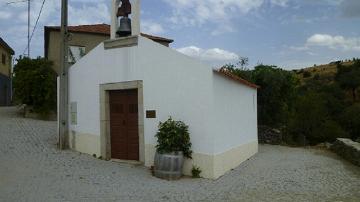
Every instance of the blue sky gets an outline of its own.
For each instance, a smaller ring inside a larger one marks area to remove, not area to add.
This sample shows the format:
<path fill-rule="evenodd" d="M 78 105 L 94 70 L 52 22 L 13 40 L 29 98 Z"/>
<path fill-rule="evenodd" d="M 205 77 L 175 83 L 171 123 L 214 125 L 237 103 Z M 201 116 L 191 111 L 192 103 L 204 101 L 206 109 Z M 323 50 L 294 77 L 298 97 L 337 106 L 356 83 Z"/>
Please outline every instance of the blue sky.
<path fill-rule="evenodd" d="M 142 32 L 163 36 L 175 39 L 172 47 L 185 54 L 202 60 L 214 66 L 236 61 L 238 57 L 248 57 L 250 61 L 250 67 L 258 63 L 271 64 L 287 69 L 291 69 L 321 64 L 340 59 L 360 57 L 360 0 L 195 0 L 142 0 L 141 10 L 141 20 Z M 26 47 L 27 25 L 27 3 L 6 4 L 6 2 L 17 0 L 0 0 L 0 36 L 10 44 L 15 50 L 17 55 L 21 55 Z M 102 23 L 110 23 L 109 10 L 111 0 L 69 0 L 69 23 L 72 25 Z M 45 0 L 45 6 L 31 44 L 31 57 L 43 56 L 43 25 L 60 25 L 60 0 Z M 33 27 L 43 0 L 32 0 L 31 22 Z"/>

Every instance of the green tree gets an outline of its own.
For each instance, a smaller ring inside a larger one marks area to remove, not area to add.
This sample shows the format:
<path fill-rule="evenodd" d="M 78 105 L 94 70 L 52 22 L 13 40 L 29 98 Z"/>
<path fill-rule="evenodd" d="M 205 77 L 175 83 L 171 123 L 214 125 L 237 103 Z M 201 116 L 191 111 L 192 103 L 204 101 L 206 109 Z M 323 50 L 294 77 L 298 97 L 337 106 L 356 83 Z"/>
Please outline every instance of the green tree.
<path fill-rule="evenodd" d="M 309 92 L 302 96 L 299 96 L 295 104 L 294 111 L 290 120 L 288 127 L 288 135 L 292 137 L 292 139 L 296 141 L 298 137 L 304 136 L 312 143 L 317 142 L 319 138 L 317 138 L 319 130 L 319 126 L 320 126 L 325 122 L 327 118 L 327 114 L 325 106 L 321 97 L 317 94 L 313 92 Z"/>
<path fill-rule="evenodd" d="M 232 63 L 226 64 L 221 68 L 225 68 L 235 75 L 236 75 L 244 79 L 251 81 L 252 79 L 252 71 L 251 71 L 245 67 L 248 65 L 249 60 L 247 57 L 243 57 L 235 64 L 230 64 Z"/>
<path fill-rule="evenodd" d="M 56 75 L 55 71 L 51 67 L 53 63 L 45 59 L 39 57 L 35 59 L 25 58 L 20 57 L 17 61 L 17 63 L 14 67 L 14 77 L 13 79 L 15 100 L 19 103 L 26 104 L 32 106 L 36 113 L 46 114 L 51 111 L 56 109 L 56 96 L 57 98 L 56 89 Z"/>
<path fill-rule="evenodd" d="M 320 93 L 308 91 L 305 95 L 299 96 L 295 104 L 294 111 L 290 119 L 289 124 L 287 130 L 287 134 L 291 140 L 296 141 L 300 137 L 304 137 L 308 140 L 311 145 L 326 141 L 332 142 L 339 137 L 347 137 L 348 135 L 336 121 L 332 120 L 329 114 L 326 103 L 326 99 Z"/>
<path fill-rule="evenodd" d="M 321 126 L 318 130 L 319 130 L 317 135 L 318 135 L 317 139 L 318 143 L 327 141 L 328 142 L 333 142 L 337 139 L 335 138 L 348 138 L 349 136 L 347 132 L 340 126 L 338 122 L 331 120 L 326 120 Z"/>
<path fill-rule="evenodd" d="M 281 127 L 285 125 L 288 118 L 289 113 L 296 97 L 296 87 L 298 83 L 294 73 L 280 69 L 275 66 L 262 65 L 258 65 L 252 73 L 252 81 L 261 87 L 258 92 L 258 106 L 259 120 L 260 124 L 262 124 L 277 127 Z"/>
<path fill-rule="evenodd" d="M 344 101 L 345 94 L 344 92 L 337 83 L 333 83 L 329 84 L 320 86 L 317 90 L 317 92 L 321 95 L 327 109 L 328 113 L 332 120 L 334 120 L 338 122 L 340 121 L 340 117 L 346 105 Z"/>
<path fill-rule="evenodd" d="M 357 90 L 360 86 L 360 60 L 355 60 L 353 65 L 347 66 L 343 66 L 345 65 L 338 64 L 337 67 L 336 81 L 339 82 L 340 86 L 344 89 L 346 90 L 350 90 L 352 93 L 353 98 L 353 102 L 356 102 L 357 98 Z"/>
<path fill-rule="evenodd" d="M 343 126 L 350 134 L 353 139 L 355 139 L 360 138 L 360 103 L 357 103 L 345 109 L 342 116 L 341 117 Z"/>

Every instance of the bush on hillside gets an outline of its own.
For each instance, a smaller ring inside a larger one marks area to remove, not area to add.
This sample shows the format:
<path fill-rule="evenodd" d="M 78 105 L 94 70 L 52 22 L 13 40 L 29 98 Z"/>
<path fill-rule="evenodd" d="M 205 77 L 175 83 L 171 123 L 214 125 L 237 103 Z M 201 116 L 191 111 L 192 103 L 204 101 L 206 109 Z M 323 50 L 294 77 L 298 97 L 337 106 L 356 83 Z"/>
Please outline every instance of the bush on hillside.
<path fill-rule="evenodd" d="M 346 129 L 350 134 L 352 139 L 356 140 L 356 139 L 360 138 L 360 103 L 357 103 L 345 109 L 342 116 L 341 117 L 341 121 Z"/>
<path fill-rule="evenodd" d="M 307 71 L 304 71 L 303 73 L 303 77 L 306 78 L 312 77 L 311 76 L 311 72 Z"/>
<path fill-rule="evenodd" d="M 357 101 L 357 90 L 360 86 L 360 60 L 355 60 L 354 64 L 350 65 L 351 66 L 346 66 L 339 64 L 337 65 L 337 69 L 336 80 L 340 85 L 343 89 L 348 90 L 352 92 L 353 99 L 353 103 Z"/>
<path fill-rule="evenodd" d="M 360 132 L 360 104 L 357 98 L 360 91 L 360 60 L 354 59 L 351 65 L 342 65 L 341 60 L 333 64 L 338 66 L 338 72 L 322 74 L 325 68 L 314 68 L 310 70 L 286 71 L 275 66 L 261 65 L 256 66 L 253 71 L 243 67 L 237 68 L 236 64 L 224 66 L 231 72 L 236 75 L 246 79 L 260 86 L 258 90 L 258 113 L 259 125 L 271 128 L 277 128 L 281 129 L 282 141 L 291 144 L 315 144 L 326 141 L 330 142 L 334 141 L 336 137 L 346 137 L 350 136 L 354 139 L 359 138 Z M 300 82 L 296 78 L 303 78 L 308 77 Z"/>
<path fill-rule="evenodd" d="M 317 143 L 317 141 L 319 134 L 319 126 L 326 121 L 327 113 L 324 103 L 320 96 L 313 92 L 311 92 L 299 97 L 295 103 L 294 110 L 287 127 L 287 136 L 290 136 L 289 140 L 297 141 L 299 136 L 303 136 L 313 144 Z"/>
<path fill-rule="evenodd" d="M 325 99 L 320 95 L 314 92 L 309 92 L 303 96 L 299 97 L 296 103 L 294 113 L 290 120 L 287 130 L 287 136 L 291 136 L 289 139 L 295 142 L 301 137 L 305 137 L 308 143 L 312 145 L 327 141 L 328 142 L 332 142 L 336 140 L 336 138 L 343 137 L 348 137 L 348 135 L 337 122 L 331 119 L 328 112 Z"/>

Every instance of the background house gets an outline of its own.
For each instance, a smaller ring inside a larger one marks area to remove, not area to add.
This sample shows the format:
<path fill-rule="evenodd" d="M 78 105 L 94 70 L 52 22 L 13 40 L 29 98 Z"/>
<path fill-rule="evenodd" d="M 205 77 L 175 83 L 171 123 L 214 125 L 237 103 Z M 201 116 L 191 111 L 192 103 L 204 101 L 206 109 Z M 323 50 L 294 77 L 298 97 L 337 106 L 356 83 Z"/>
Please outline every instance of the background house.
<path fill-rule="evenodd" d="M 69 63 L 73 64 L 85 55 L 102 42 L 106 40 L 110 39 L 110 25 L 104 24 L 92 24 L 94 25 L 89 25 L 69 26 L 68 29 L 70 33 L 69 50 Z M 60 49 L 61 35 L 59 26 L 45 26 L 44 29 L 44 53 L 46 58 L 54 63 L 53 68 L 58 74 L 60 70 Z M 168 45 L 174 41 L 172 39 L 168 39 L 161 37 L 141 33 L 141 35 L 150 39 L 165 46 L 170 46 Z"/>
<path fill-rule="evenodd" d="M 0 53 L 1 57 L 0 66 L 0 106 L 7 106 L 11 104 L 12 89 L 11 85 L 12 85 L 11 77 L 12 79 L 11 71 L 12 73 L 12 57 L 15 53 L 13 49 L 0 37 Z"/>

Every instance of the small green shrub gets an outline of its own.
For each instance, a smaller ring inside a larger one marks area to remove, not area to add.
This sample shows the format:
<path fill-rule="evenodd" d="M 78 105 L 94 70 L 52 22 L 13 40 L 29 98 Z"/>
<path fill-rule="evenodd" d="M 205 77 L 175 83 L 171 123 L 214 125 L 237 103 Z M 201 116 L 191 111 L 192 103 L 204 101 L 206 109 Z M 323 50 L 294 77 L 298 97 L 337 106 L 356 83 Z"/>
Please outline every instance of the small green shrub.
<path fill-rule="evenodd" d="M 200 175 L 202 171 L 201 171 L 200 167 L 193 165 L 191 172 L 192 173 L 192 177 L 195 178 L 200 178 Z"/>
<path fill-rule="evenodd" d="M 157 138 L 157 144 L 156 146 L 157 152 L 162 153 L 169 153 L 177 151 L 182 151 L 185 157 L 190 158 L 192 154 L 190 138 L 187 125 L 181 121 L 176 121 L 174 120 L 170 117 L 167 121 L 163 122 L 164 123 L 160 122 L 156 136 Z"/>
<path fill-rule="evenodd" d="M 303 73 L 303 77 L 306 78 L 311 77 L 311 72 L 307 71 L 304 71 Z"/>
<path fill-rule="evenodd" d="M 349 136 L 349 134 L 344 131 L 340 125 L 336 122 L 331 120 L 326 120 L 328 121 L 325 121 L 320 129 L 319 134 L 322 134 L 320 135 L 319 136 L 319 141 L 317 142 L 322 142 L 326 141 L 329 142 L 333 142 L 337 139 L 335 138 L 348 138 Z"/>
<path fill-rule="evenodd" d="M 350 134 L 352 139 L 356 140 L 354 139 L 360 138 L 360 103 L 358 103 L 346 108 L 341 116 L 341 121 L 344 127 Z"/>

